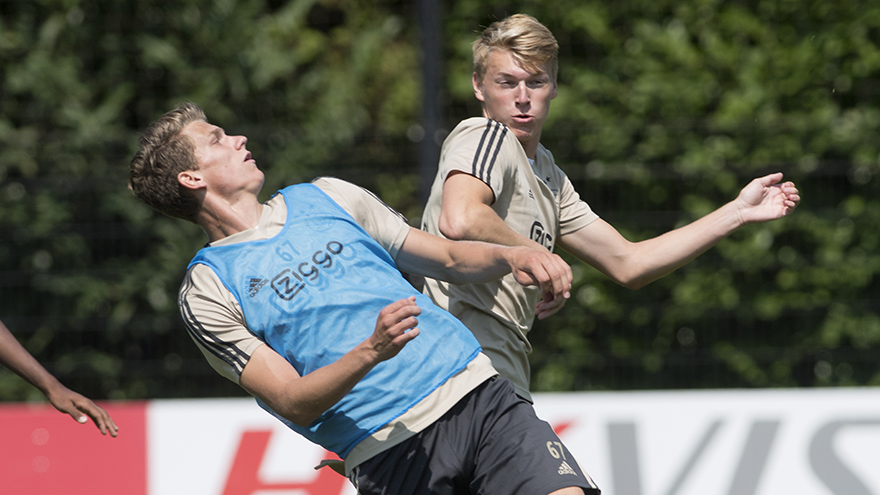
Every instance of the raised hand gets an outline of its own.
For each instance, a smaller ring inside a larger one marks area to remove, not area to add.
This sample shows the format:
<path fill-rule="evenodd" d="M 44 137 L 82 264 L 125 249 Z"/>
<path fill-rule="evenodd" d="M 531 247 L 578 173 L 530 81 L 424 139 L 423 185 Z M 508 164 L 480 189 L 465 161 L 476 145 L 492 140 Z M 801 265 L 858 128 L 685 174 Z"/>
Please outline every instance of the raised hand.
<path fill-rule="evenodd" d="M 754 179 L 741 190 L 735 202 L 739 208 L 743 223 L 765 222 L 783 217 L 791 213 L 796 207 L 800 200 L 799 192 L 792 181 L 781 182 L 783 177 L 781 171 L 776 173 Z"/>

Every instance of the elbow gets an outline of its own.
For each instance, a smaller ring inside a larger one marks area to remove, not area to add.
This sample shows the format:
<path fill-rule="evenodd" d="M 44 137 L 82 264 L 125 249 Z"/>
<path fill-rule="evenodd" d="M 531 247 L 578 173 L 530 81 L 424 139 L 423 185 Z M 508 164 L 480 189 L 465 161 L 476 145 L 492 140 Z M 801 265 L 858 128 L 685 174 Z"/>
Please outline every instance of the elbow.
<path fill-rule="evenodd" d="M 287 402 L 283 402 L 268 400 L 265 396 L 261 400 L 269 409 L 277 415 L 301 427 L 307 427 L 311 425 L 320 418 L 324 411 L 317 411 L 317 407 L 309 407 L 305 404 L 294 404 Z"/>
<path fill-rule="evenodd" d="M 320 418 L 320 415 L 299 415 L 292 418 L 287 418 L 293 423 L 300 427 L 307 428 Z"/>
<path fill-rule="evenodd" d="M 639 259 L 632 257 L 617 257 L 610 263 L 603 265 L 601 270 L 606 276 L 619 285 L 630 290 L 637 290 L 644 287 L 661 276 L 659 272 L 648 265 L 641 263 Z"/>
<path fill-rule="evenodd" d="M 316 413 L 304 410 L 287 410 L 283 412 L 277 411 L 281 416 L 300 427 L 308 427 L 321 417 L 321 413 Z"/>
<path fill-rule="evenodd" d="M 471 240 L 470 229 L 471 221 L 464 215 L 447 215 L 441 214 L 438 223 L 438 227 L 441 233 L 447 238 L 451 240 Z"/>
<path fill-rule="evenodd" d="M 637 290 L 642 288 L 649 284 L 653 279 L 649 275 L 632 272 L 634 273 L 616 272 L 618 273 L 607 273 L 606 275 L 619 285 L 630 290 Z"/>
<path fill-rule="evenodd" d="M 634 280 L 630 280 L 619 282 L 621 286 L 631 290 L 637 290 L 642 288 L 650 282 L 643 280 L 636 279 Z"/>

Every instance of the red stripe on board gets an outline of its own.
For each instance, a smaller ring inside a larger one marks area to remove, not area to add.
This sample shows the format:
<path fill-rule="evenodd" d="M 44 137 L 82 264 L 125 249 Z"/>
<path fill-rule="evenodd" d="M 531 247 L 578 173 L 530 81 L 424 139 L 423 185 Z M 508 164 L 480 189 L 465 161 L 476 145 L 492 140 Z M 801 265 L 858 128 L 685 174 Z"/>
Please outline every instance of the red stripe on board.
<path fill-rule="evenodd" d="M 30 405 L 24 404 L 0 405 L 0 485 L 3 493 L 14 495 L 43 495 L 55 493 L 69 495 L 147 495 L 145 402 L 132 403 L 101 403 L 119 427 L 117 438 L 102 434 L 90 420 L 85 424 L 79 424 L 68 415 L 60 413 L 48 404 Z"/>
<path fill-rule="evenodd" d="M 347 478 L 326 467 L 317 470 L 314 477 L 310 480 L 304 481 L 277 482 L 271 483 L 263 481 L 260 477 L 259 472 L 272 434 L 271 430 L 249 430 L 243 432 L 233 463 L 229 473 L 223 495 L 250 495 L 258 492 L 263 493 L 269 493 L 273 491 L 282 491 L 286 493 L 296 492 L 305 495 L 316 495 L 339 494 L 347 482 Z M 329 452 L 324 452 L 327 459 L 339 459 L 335 455 Z"/>

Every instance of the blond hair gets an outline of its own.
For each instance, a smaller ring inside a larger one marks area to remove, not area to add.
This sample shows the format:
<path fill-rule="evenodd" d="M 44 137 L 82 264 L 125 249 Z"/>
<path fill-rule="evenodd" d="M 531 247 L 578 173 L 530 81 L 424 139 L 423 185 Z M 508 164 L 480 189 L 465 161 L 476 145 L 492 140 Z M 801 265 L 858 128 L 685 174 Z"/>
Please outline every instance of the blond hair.
<path fill-rule="evenodd" d="M 496 49 L 508 51 L 520 66 L 528 72 L 535 73 L 546 71 L 555 82 L 559 65 L 557 59 L 558 49 L 558 44 L 552 33 L 542 24 L 533 17 L 523 14 L 516 14 L 500 21 L 492 23 L 473 44 L 474 72 L 480 81 L 485 75 L 490 54 Z"/>
<path fill-rule="evenodd" d="M 189 221 L 195 222 L 200 205 L 198 199 L 179 184 L 177 177 L 180 172 L 198 169 L 195 154 L 195 145 L 191 139 L 180 133 L 191 122 L 206 120 L 205 114 L 200 107 L 192 103 L 183 103 L 164 115 L 142 133 L 139 148 L 130 163 L 129 188 L 134 195 L 145 203 L 164 214 Z"/>

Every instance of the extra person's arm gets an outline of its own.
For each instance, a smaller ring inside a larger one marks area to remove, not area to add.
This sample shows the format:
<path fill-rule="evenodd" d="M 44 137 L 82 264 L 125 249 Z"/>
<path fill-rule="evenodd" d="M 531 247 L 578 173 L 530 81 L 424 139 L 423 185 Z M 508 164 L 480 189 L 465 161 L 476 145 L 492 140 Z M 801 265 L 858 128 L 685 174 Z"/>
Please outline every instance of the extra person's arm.
<path fill-rule="evenodd" d="M 37 361 L 17 340 L 4 324 L 0 321 L 0 363 L 7 367 L 42 392 L 56 409 L 63 413 L 68 414 L 80 423 L 85 423 L 90 417 L 103 435 L 109 433 L 112 437 L 117 437 L 118 427 L 106 411 L 89 399 L 69 389 L 62 384 Z"/>
<path fill-rule="evenodd" d="M 638 242 L 630 242 L 608 223 L 598 220 L 581 229 L 560 238 L 559 245 L 565 250 L 588 263 L 619 284 L 632 289 L 637 289 L 671 272 L 695 258 L 744 225 L 778 219 L 791 213 L 800 201 L 799 192 L 792 182 L 781 183 L 782 173 L 775 173 L 753 180 L 741 190 L 737 198 L 709 214 L 687 225 L 654 238 Z"/>
<path fill-rule="evenodd" d="M 383 309 L 378 316 L 374 333 L 367 339 L 333 363 L 302 376 L 281 356 L 266 344 L 257 348 L 242 371 L 239 382 L 241 386 L 264 402 L 274 411 L 298 425 L 307 426 L 340 400 L 377 364 L 393 357 L 410 341 L 418 336 L 417 319 L 421 309 L 415 304 L 415 298 L 411 297 L 391 304 Z"/>
<path fill-rule="evenodd" d="M 510 246 L 474 241 L 450 241 L 411 227 L 409 232 L 397 256 L 396 260 L 400 269 L 405 272 L 418 274 L 452 283 L 485 283 L 512 273 L 518 283 L 526 286 L 533 285 L 540 287 L 544 301 L 567 299 L 570 295 L 572 276 L 571 269 L 563 259 L 547 250 L 518 246 Z"/>

